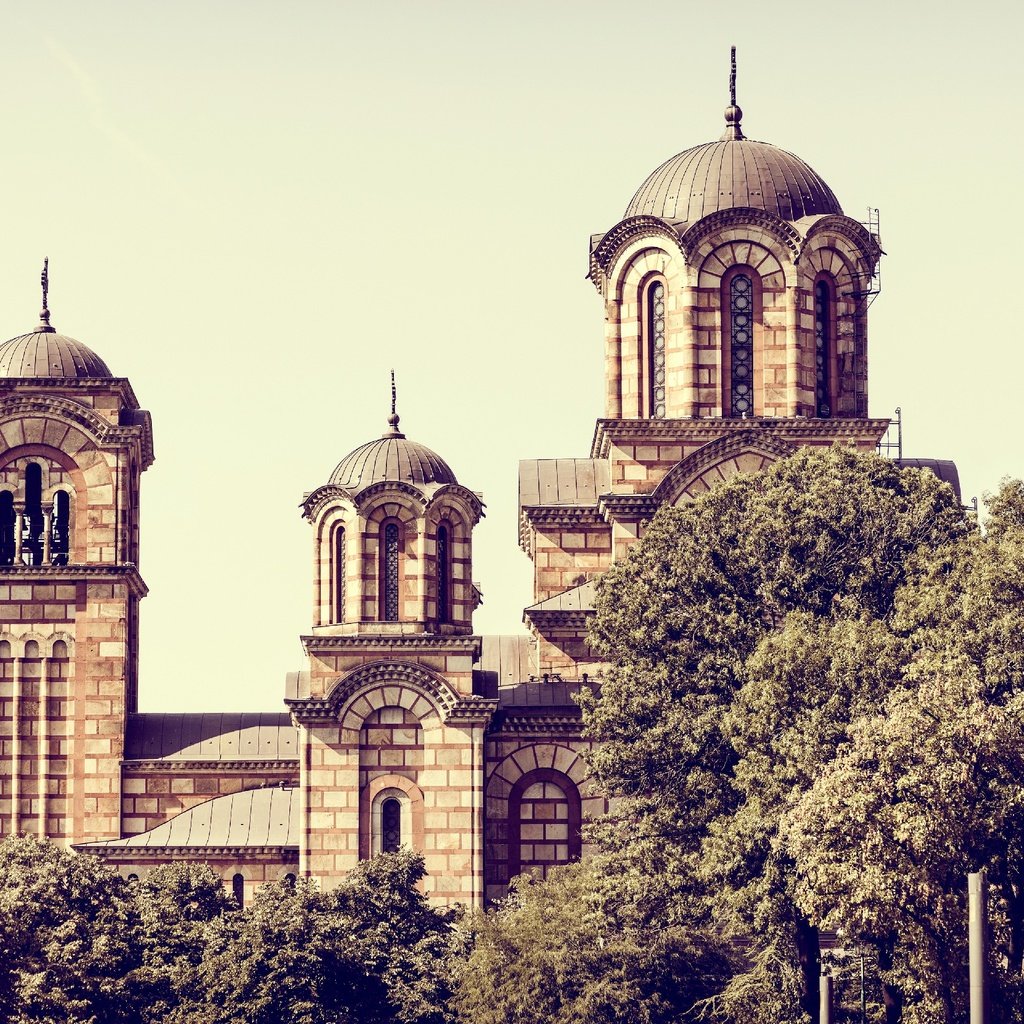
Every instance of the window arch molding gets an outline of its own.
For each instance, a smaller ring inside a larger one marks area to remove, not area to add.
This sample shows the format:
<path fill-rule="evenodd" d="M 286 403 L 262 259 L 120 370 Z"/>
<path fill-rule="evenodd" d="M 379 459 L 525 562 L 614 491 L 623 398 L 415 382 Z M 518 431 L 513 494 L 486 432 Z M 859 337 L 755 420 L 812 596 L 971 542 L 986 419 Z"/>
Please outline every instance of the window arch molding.
<path fill-rule="evenodd" d="M 522 817 L 523 796 L 536 783 L 550 783 L 558 787 L 564 796 L 568 807 L 568 837 L 567 839 L 569 862 L 580 859 L 582 847 L 581 833 L 582 803 L 578 787 L 569 775 L 552 768 L 538 768 L 523 774 L 514 784 L 508 799 L 509 847 L 508 853 L 510 878 L 521 873 Z"/>
<path fill-rule="evenodd" d="M 405 776 L 391 774 L 374 777 L 363 789 L 360 795 L 360 812 L 359 847 L 361 859 L 367 859 L 382 851 L 382 836 L 380 830 L 380 821 L 383 804 L 389 799 L 398 799 L 402 809 L 401 826 L 402 845 L 421 852 L 424 846 L 423 805 L 423 792 L 417 784 Z"/>
<path fill-rule="evenodd" d="M 637 293 L 639 351 L 638 366 L 639 379 L 637 383 L 641 417 L 652 418 L 665 418 L 667 405 L 667 379 L 666 360 L 667 314 L 669 292 L 667 278 L 659 271 L 646 275 L 642 280 Z"/>
<path fill-rule="evenodd" d="M 821 418 L 835 417 L 838 394 L 837 323 L 837 283 L 833 275 L 825 271 L 819 271 L 815 276 L 812 287 L 812 301 L 814 309 L 814 415 Z"/>
<path fill-rule="evenodd" d="M 739 410 L 740 395 L 734 393 L 734 382 L 740 381 L 743 364 L 740 360 L 743 332 L 748 330 L 748 325 L 739 321 L 745 310 L 738 308 L 742 278 L 748 279 L 750 285 L 749 344 L 749 359 L 747 366 L 750 384 L 749 399 L 750 408 L 745 413 L 752 417 L 763 414 L 763 281 L 758 271 L 748 264 L 737 264 L 730 267 L 721 278 L 720 291 L 721 331 L 721 372 L 722 418 L 741 418 L 744 410 Z"/>

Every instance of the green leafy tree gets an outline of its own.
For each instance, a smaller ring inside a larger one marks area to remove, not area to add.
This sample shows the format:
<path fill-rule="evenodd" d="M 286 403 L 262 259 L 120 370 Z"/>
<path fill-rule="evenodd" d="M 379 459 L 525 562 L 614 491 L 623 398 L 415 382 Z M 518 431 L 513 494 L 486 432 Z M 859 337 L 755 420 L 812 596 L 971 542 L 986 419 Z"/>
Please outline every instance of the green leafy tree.
<path fill-rule="evenodd" d="M 95 859 L 78 855 L 30 836 L 8 837 L 0 845 L 0 939 L 4 996 L 2 1013 L 14 1024 L 94 1024 L 98 1021 L 120 1024 L 140 1020 L 138 1000 L 131 982 L 132 972 L 139 966 L 140 928 L 137 911 L 127 883 Z"/>
<path fill-rule="evenodd" d="M 309 882 L 260 888 L 243 912 L 213 919 L 207 927 L 207 951 L 198 969 L 194 997 L 167 1018 L 171 1024 L 225 1024 L 241 1020 L 253 1024 L 443 1024 L 451 1018 L 447 1007 L 454 976 L 452 958 L 458 949 L 452 927 L 454 913 L 432 908 L 417 886 L 425 874 L 421 856 L 403 852 L 363 862 L 335 889 L 325 893 Z"/>
<path fill-rule="evenodd" d="M 900 589 L 919 571 L 915 555 L 966 539 L 974 530 L 951 490 L 931 475 L 839 447 L 801 451 L 757 475 L 737 477 L 682 507 L 662 509 L 631 554 L 602 579 L 592 641 L 612 664 L 599 697 L 583 705 L 588 732 L 598 742 L 591 765 L 607 792 L 619 798 L 616 812 L 592 830 L 597 841 L 661 882 L 655 888 L 665 923 L 700 920 L 744 939 L 749 968 L 733 977 L 719 1004 L 732 1021 L 797 1021 L 818 1011 L 818 936 L 815 922 L 795 899 L 793 863 L 779 839 L 780 822 L 789 801 L 833 758 L 851 720 L 900 682 L 908 650 L 889 628 Z"/>
<path fill-rule="evenodd" d="M 475 921 L 475 945 L 463 972 L 456 1004 L 463 1021 L 474 1024 L 662 1024 L 700 1019 L 708 999 L 718 994 L 731 970 L 729 948 L 718 936 L 689 927 L 644 925 L 637 916 L 634 890 L 642 883 L 638 876 L 623 878 L 606 872 L 604 863 L 590 863 L 559 868 L 544 882 L 521 876 L 505 904 Z"/>

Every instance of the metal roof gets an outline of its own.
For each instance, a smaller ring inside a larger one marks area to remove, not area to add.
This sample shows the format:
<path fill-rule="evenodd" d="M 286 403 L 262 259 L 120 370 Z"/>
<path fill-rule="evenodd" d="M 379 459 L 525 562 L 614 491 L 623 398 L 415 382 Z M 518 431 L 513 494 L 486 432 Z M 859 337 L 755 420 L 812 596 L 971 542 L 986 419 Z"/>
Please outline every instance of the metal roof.
<path fill-rule="evenodd" d="M 443 459 L 424 445 L 408 439 L 397 429 L 398 417 L 393 414 L 389 420 L 390 428 L 382 437 L 364 444 L 345 457 L 334 470 L 329 481 L 355 493 L 374 483 L 385 481 L 410 483 L 415 485 L 430 484 L 457 484 L 455 475 Z"/>
<path fill-rule="evenodd" d="M 532 637 L 526 634 L 482 636 L 479 660 L 473 674 L 475 691 L 490 698 L 497 697 L 499 688 L 513 686 L 536 674 L 535 645 Z"/>
<path fill-rule="evenodd" d="M 569 682 L 526 682 L 513 687 L 502 687 L 499 691 L 500 706 L 504 708 L 515 707 L 520 709 L 533 708 L 541 709 L 558 708 L 572 709 L 578 713 L 578 705 L 573 697 L 584 689 L 597 690 L 597 682 L 567 681 Z"/>
<path fill-rule="evenodd" d="M 171 847 L 196 849 L 230 847 L 297 847 L 299 842 L 299 793 L 297 788 L 270 787 L 246 790 L 214 798 L 189 809 L 148 831 L 128 838 L 82 844 L 81 849 L 100 848 L 154 848 Z"/>
<path fill-rule="evenodd" d="M 525 609 L 526 613 L 541 611 L 594 611 L 595 581 L 590 581 L 564 591 Z"/>
<path fill-rule="evenodd" d="M 950 460 L 944 460 L 921 458 L 902 458 L 897 460 L 899 466 L 903 468 L 909 468 L 928 469 L 942 481 L 948 483 L 952 488 L 958 499 L 962 500 L 958 471 L 955 463 Z"/>
<path fill-rule="evenodd" d="M 842 214 L 842 207 L 824 180 L 799 157 L 769 144 L 741 138 L 706 143 L 689 149 L 670 158 L 648 176 L 631 201 L 623 217 L 650 215 L 670 221 L 692 223 L 720 210 L 744 207 L 765 210 L 787 221 L 818 214 Z"/>
<path fill-rule="evenodd" d="M 519 506 L 546 505 L 595 506 L 601 494 L 611 490 L 609 461 L 600 459 L 541 459 L 537 460 L 521 460 L 519 466 Z"/>
<path fill-rule="evenodd" d="M 286 760 L 298 758 L 298 733 L 288 713 L 222 713 L 158 714 L 131 714 L 126 725 L 125 760 Z"/>
<path fill-rule="evenodd" d="M 55 332 L 52 328 L 39 330 L 13 338 L 0 345 L 0 377 L 13 378 L 112 378 L 113 374 L 103 360 L 89 348 L 75 339 Z"/>

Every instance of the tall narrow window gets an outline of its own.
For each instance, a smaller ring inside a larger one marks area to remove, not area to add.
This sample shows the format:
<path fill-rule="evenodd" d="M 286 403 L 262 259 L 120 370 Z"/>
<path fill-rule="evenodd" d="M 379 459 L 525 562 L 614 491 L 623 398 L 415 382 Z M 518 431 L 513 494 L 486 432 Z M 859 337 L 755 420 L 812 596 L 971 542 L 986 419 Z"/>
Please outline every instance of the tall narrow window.
<path fill-rule="evenodd" d="M 447 525 L 440 525 L 437 530 L 436 545 L 437 575 L 437 613 L 439 622 L 446 623 L 450 620 L 450 558 L 449 533 Z"/>
<path fill-rule="evenodd" d="M 16 546 L 15 539 L 16 518 L 13 495 L 10 491 L 2 491 L 0 495 L 0 565 L 9 565 L 13 564 Z"/>
<path fill-rule="evenodd" d="M 242 908 L 244 904 L 244 876 L 239 873 L 235 873 L 232 879 L 232 894 L 239 908 Z"/>
<path fill-rule="evenodd" d="M 666 414 L 665 326 L 665 289 L 663 283 L 657 282 L 649 287 L 647 297 L 647 328 L 649 377 L 649 408 L 651 418 L 664 418 Z"/>
<path fill-rule="evenodd" d="M 70 497 L 65 491 L 57 491 L 54 498 L 51 532 L 51 561 L 53 565 L 63 566 L 68 563 L 70 543 Z"/>
<path fill-rule="evenodd" d="M 392 798 L 384 800 L 381 809 L 381 848 L 383 853 L 394 853 L 400 850 L 402 843 L 401 827 L 402 809 L 399 800 Z"/>
<path fill-rule="evenodd" d="M 384 527 L 381 557 L 381 602 L 382 620 L 387 621 L 399 621 L 399 553 L 400 531 L 396 523 L 389 523 Z"/>
<path fill-rule="evenodd" d="M 338 527 L 334 533 L 334 550 L 333 554 L 334 590 L 333 594 L 334 604 L 333 621 L 337 623 L 345 622 L 345 579 L 346 537 L 344 528 Z"/>
<path fill-rule="evenodd" d="M 22 558 L 26 565 L 40 565 L 42 561 L 43 547 L 42 475 L 42 468 L 37 463 L 28 463 L 25 473 L 25 510 L 22 546 Z"/>
<path fill-rule="evenodd" d="M 833 342 L 832 333 L 832 307 L 830 287 L 826 281 L 819 280 L 815 287 L 815 350 L 816 372 L 816 415 L 821 418 L 829 418 L 831 414 L 830 366 Z"/>
<path fill-rule="evenodd" d="M 750 277 L 741 273 L 732 278 L 729 287 L 730 355 L 730 416 L 740 417 L 753 414 L 753 369 L 754 365 L 753 326 L 753 285 Z"/>

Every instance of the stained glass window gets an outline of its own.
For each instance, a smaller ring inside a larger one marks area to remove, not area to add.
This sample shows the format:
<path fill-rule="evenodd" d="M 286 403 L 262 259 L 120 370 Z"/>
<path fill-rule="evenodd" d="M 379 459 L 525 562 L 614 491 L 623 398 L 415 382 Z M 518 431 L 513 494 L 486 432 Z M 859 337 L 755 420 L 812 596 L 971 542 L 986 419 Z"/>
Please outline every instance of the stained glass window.
<path fill-rule="evenodd" d="M 823 280 L 818 282 L 815 288 L 816 402 L 816 416 L 827 419 L 831 415 L 829 370 L 832 340 L 831 307 L 831 296 L 828 284 Z"/>
<path fill-rule="evenodd" d="M 744 274 L 737 274 L 730 282 L 730 353 L 731 359 L 730 400 L 730 416 L 739 417 L 753 414 L 753 288 L 751 278 Z"/>
<path fill-rule="evenodd" d="M 666 414 L 665 322 L 665 289 L 663 284 L 655 283 L 648 289 L 647 306 L 647 334 L 649 349 L 650 381 L 650 415 L 654 418 L 664 418 Z"/>
<path fill-rule="evenodd" d="M 399 617 L 399 527 L 393 523 L 385 525 L 382 573 L 383 597 L 383 620 L 388 621 L 398 621 Z"/>
<path fill-rule="evenodd" d="M 345 622 L 345 561 L 346 543 L 345 530 L 340 527 L 335 530 L 334 541 L 334 612 L 333 621 L 339 623 Z"/>
<path fill-rule="evenodd" d="M 393 853 L 398 852 L 402 845 L 401 826 L 401 805 L 398 799 L 389 798 L 384 801 L 381 807 L 381 851 L 387 853 Z"/>
<path fill-rule="evenodd" d="M 436 547 L 437 563 L 437 592 L 438 620 L 443 623 L 448 622 L 450 615 L 449 540 L 448 528 L 444 525 L 440 525 L 437 531 Z"/>
<path fill-rule="evenodd" d="M 70 502 L 69 495 L 65 492 L 59 491 L 54 495 L 53 512 L 51 526 L 51 561 L 54 566 L 67 565 L 69 552 Z"/>

